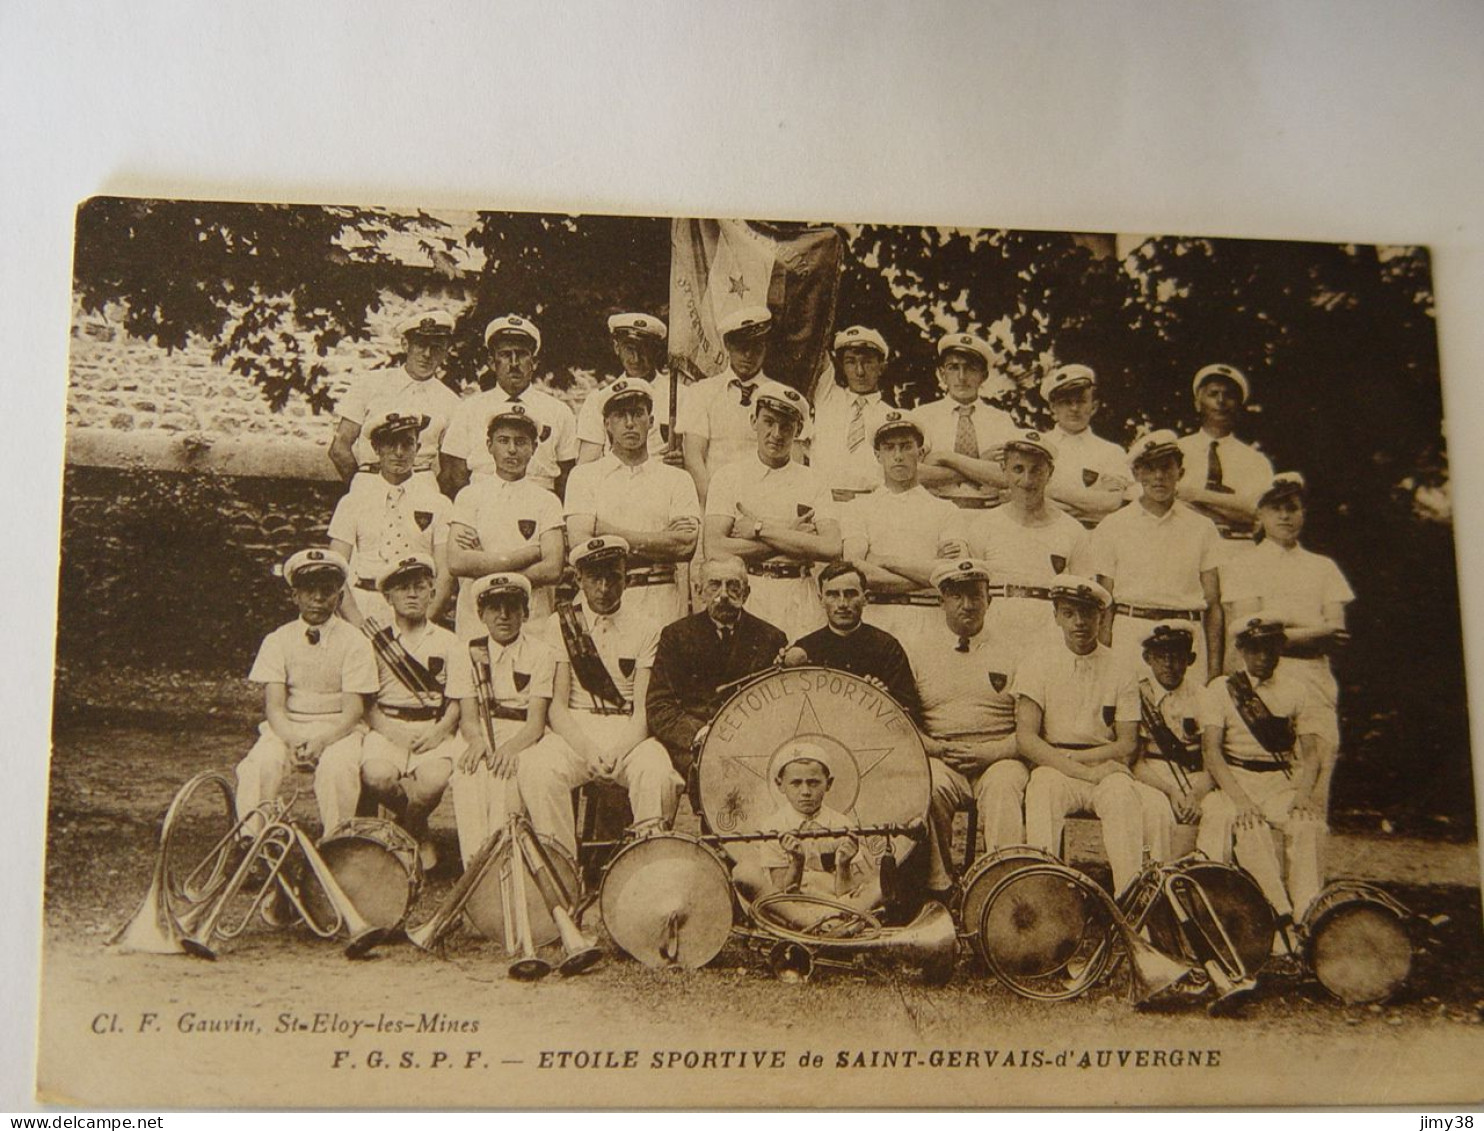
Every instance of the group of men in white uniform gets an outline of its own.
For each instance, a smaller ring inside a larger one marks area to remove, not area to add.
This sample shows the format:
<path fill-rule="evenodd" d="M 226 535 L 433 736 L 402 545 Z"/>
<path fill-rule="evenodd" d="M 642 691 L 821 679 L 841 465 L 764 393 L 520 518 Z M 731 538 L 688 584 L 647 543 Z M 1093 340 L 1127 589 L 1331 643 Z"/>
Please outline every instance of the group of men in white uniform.
<path fill-rule="evenodd" d="M 1344 608 L 1353 595 L 1332 562 L 1299 547 L 1307 488 L 1236 436 L 1251 390 L 1246 375 L 1227 364 L 1202 367 L 1191 384 L 1201 429 L 1187 436 L 1152 430 L 1125 450 L 1095 434 L 1097 374 L 1082 363 L 1052 368 L 1038 386 L 1056 426 L 1045 432 L 1020 428 L 1001 404 L 1017 387 L 997 371 L 995 348 L 973 333 L 948 333 L 937 342 L 940 399 L 910 410 L 885 402 L 890 346 L 869 326 L 839 330 L 813 399 L 765 376 L 771 312 L 744 306 L 720 321 L 728 368 L 689 386 L 662 369 L 667 327 L 649 313 L 615 314 L 607 326 L 624 374 L 593 391 L 578 413 L 533 385 L 542 336 L 530 319 L 507 314 L 484 328 L 494 385 L 462 399 L 437 379 L 455 326 L 445 311 L 419 313 L 401 325 L 406 366 L 361 380 L 342 400 L 330 457 L 348 485 L 329 525 L 330 546 L 300 551 L 283 567 L 301 616 L 268 637 L 250 676 L 267 687 L 267 721 L 238 773 L 243 811 L 274 792 L 290 764 L 312 765 L 325 829 L 381 805 L 417 836 L 431 865 L 426 819 L 450 781 L 466 861 L 510 807 L 524 805 L 537 829 L 576 851 L 569 790 L 596 777 L 625 785 L 637 823 L 672 821 L 683 784 L 646 722 L 645 700 L 660 630 L 689 612 L 693 565 L 745 576 L 746 610 L 796 640 L 829 626 L 816 579 L 828 562 L 851 562 L 866 597 L 865 622 L 895 637 L 911 662 L 921 706 L 913 705 L 933 769 L 929 889 L 946 890 L 954 880 L 947 851 L 954 809 L 975 800 L 988 850 L 1025 843 L 1059 854 L 1067 815 L 1096 814 L 1118 891 L 1151 859 L 1167 858 L 1175 825 L 1200 821 L 1199 847 L 1251 869 L 1281 915 L 1298 915 L 1319 886 L 1319 840 L 1338 735 L 1330 654 L 1345 643 Z M 1287 832 L 1287 880 L 1268 828 Z M 556 599 L 566 566 L 575 572 L 576 598 Z M 453 606 L 453 632 L 437 624 Z"/>

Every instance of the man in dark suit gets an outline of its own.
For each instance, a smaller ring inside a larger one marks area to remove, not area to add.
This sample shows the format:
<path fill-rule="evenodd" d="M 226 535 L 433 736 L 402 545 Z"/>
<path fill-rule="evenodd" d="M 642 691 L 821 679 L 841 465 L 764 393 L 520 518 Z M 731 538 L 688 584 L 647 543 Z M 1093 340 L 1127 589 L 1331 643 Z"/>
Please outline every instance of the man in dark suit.
<path fill-rule="evenodd" d="M 651 732 L 664 744 L 676 769 L 682 776 L 688 775 L 698 734 L 708 726 L 727 695 L 721 689 L 771 665 L 787 642 L 782 630 L 743 610 L 749 594 L 748 574 L 741 560 L 732 556 L 707 559 L 701 571 L 701 611 L 667 625 L 661 634 L 645 704 Z"/>

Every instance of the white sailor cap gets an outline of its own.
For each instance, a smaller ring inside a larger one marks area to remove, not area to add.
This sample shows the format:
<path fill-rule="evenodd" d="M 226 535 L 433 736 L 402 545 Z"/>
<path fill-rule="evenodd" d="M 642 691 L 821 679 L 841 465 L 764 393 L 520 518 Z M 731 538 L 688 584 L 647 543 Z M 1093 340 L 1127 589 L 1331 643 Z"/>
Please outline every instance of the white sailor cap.
<path fill-rule="evenodd" d="M 585 564 L 594 564 L 613 558 L 622 558 L 629 553 L 629 544 L 624 538 L 614 535 L 606 535 L 588 539 L 573 547 L 568 556 L 572 565 L 579 568 Z"/>
<path fill-rule="evenodd" d="M 755 387 L 753 416 L 765 404 L 795 417 L 802 422 L 808 418 L 808 406 L 802 395 L 796 390 L 779 382 L 768 379 L 759 381 Z"/>
<path fill-rule="evenodd" d="M 1198 394 L 1202 386 L 1211 379 L 1222 378 L 1231 381 L 1238 389 L 1243 405 L 1248 401 L 1250 394 L 1250 387 L 1247 377 L 1238 369 L 1228 364 L 1210 364 L 1197 371 L 1192 382 L 1192 394 Z"/>
<path fill-rule="evenodd" d="M 1257 507 L 1270 505 L 1290 496 L 1306 497 L 1307 493 L 1306 481 L 1300 473 L 1291 471 L 1276 474 L 1257 500 Z"/>
<path fill-rule="evenodd" d="M 890 354 L 884 337 L 874 329 L 860 325 L 853 325 L 836 333 L 833 339 L 832 350 L 836 352 L 850 348 L 862 348 L 873 349 L 879 353 L 883 360 L 889 359 Z"/>
<path fill-rule="evenodd" d="M 640 312 L 627 312 L 613 315 L 607 319 L 608 332 L 613 336 L 622 336 L 663 341 L 667 336 L 667 328 L 665 323 L 656 317 Z"/>
<path fill-rule="evenodd" d="M 292 586 L 298 581 L 317 575 L 336 573 L 342 581 L 349 575 L 349 567 L 345 558 L 334 550 L 323 548 L 311 548 L 297 551 L 275 570 Z"/>
<path fill-rule="evenodd" d="M 426 572 L 430 578 L 436 574 L 436 568 L 431 557 L 420 553 L 415 553 L 401 559 L 381 572 L 375 579 L 378 591 L 384 591 L 398 578 L 416 572 Z"/>
<path fill-rule="evenodd" d="M 925 446 L 925 431 L 911 413 L 898 410 L 889 410 L 872 431 L 872 445 L 877 448 L 885 437 L 895 432 L 910 431 L 915 434 L 919 443 Z"/>
<path fill-rule="evenodd" d="M 772 320 L 772 314 L 766 306 L 751 306 L 734 310 L 717 321 L 717 330 L 724 340 L 734 335 L 741 335 L 747 337 L 759 336 L 767 332 Z"/>
<path fill-rule="evenodd" d="M 1182 454 L 1178 445 L 1178 438 L 1173 431 L 1166 429 L 1159 429 L 1150 432 L 1134 441 L 1128 450 L 1129 465 L 1136 467 L 1139 463 L 1163 457 L 1169 454 Z"/>
<path fill-rule="evenodd" d="M 453 335 L 455 322 L 453 316 L 442 310 L 432 310 L 412 314 L 397 324 L 397 331 L 401 336 L 449 337 Z"/>
<path fill-rule="evenodd" d="M 606 418 L 612 411 L 616 411 L 625 402 L 642 401 L 646 408 L 653 411 L 653 394 L 646 382 L 620 378 L 601 390 L 597 395 L 601 398 L 599 404 L 602 416 Z"/>
<path fill-rule="evenodd" d="M 486 327 L 484 334 L 484 341 L 487 348 L 491 347 L 494 339 L 500 335 L 526 337 L 533 345 L 533 352 L 539 353 L 541 346 L 541 335 L 537 326 L 528 319 L 515 314 L 508 314 L 491 321 Z"/>
<path fill-rule="evenodd" d="M 491 417 L 486 427 L 486 438 L 492 436 L 497 427 L 504 425 L 517 425 L 528 431 L 534 440 L 538 438 L 540 429 L 538 424 L 525 405 L 518 403 L 504 403 Z"/>
<path fill-rule="evenodd" d="M 1104 611 L 1112 605 L 1112 598 L 1108 591 L 1094 580 L 1072 575 L 1063 574 L 1057 576 L 1049 587 L 1050 595 L 1053 601 L 1061 600 L 1095 606 Z"/>
<path fill-rule="evenodd" d="M 988 369 L 994 369 L 996 357 L 993 347 L 984 339 L 970 333 L 953 333 L 940 338 L 937 344 L 937 354 L 941 357 L 951 351 L 957 350 L 973 354 L 981 358 Z"/>
<path fill-rule="evenodd" d="M 1040 394 L 1043 400 L 1049 404 L 1053 397 L 1063 392 L 1069 392 L 1085 387 L 1094 387 L 1096 383 L 1096 375 L 1090 367 L 1080 364 L 1068 364 L 1053 369 L 1040 383 Z"/>
<path fill-rule="evenodd" d="M 392 410 L 381 416 L 369 427 L 368 440 L 374 446 L 381 440 L 403 433 L 417 435 L 427 428 L 430 422 L 430 416 L 419 414 L 408 414 Z"/>
<path fill-rule="evenodd" d="M 1054 463 L 1057 457 L 1056 445 L 1043 433 L 1036 431 L 1019 431 L 1012 434 L 1004 443 L 1006 453 L 1015 450 L 1035 452 L 1043 456 L 1050 462 Z"/>
<path fill-rule="evenodd" d="M 1188 625 L 1172 622 L 1160 622 L 1154 626 L 1142 640 L 1142 649 L 1146 651 L 1153 650 L 1175 650 L 1188 654 L 1194 649 L 1194 630 Z"/>
<path fill-rule="evenodd" d="M 1281 621 L 1250 618 L 1235 635 L 1234 642 L 1239 647 L 1248 647 L 1273 642 L 1281 643 L 1287 640 L 1285 628 Z"/>
<path fill-rule="evenodd" d="M 471 593 L 477 609 L 495 596 L 508 593 L 519 593 L 529 601 L 532 591 L 531 582 L 522 574 L 515 572 L 499 572 L 486 575 L 476 580 L 471 588 Z"/>
<path fill-rule="evenodd" d="M 941 590 L 945 584 L 956 582 L 979 581 L 989 582 L 991 577 L 988 567 L 984 562 L 976 559 L 958 559 L 940 563 L 931 573 L 929 580 L 933 587 Z"/>

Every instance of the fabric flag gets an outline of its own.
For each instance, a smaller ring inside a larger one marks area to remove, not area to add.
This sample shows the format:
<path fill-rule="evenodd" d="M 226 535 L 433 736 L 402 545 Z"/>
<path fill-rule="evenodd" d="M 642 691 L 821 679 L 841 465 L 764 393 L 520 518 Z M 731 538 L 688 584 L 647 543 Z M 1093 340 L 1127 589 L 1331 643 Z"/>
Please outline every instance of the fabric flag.
<path fill-rule="evenodd" d="M 810 397 L 824 361 L 833 327 L 843 251 L 841 234 L 833 227 L 793 223 L 677 218 L 672 221 L 670 368 L 694 380 L 720 373 L 727 365 L 727 356 L 716 328 L 718 320 L 741 307 L 766 305 L 774 315 L 764 373 Z"/>

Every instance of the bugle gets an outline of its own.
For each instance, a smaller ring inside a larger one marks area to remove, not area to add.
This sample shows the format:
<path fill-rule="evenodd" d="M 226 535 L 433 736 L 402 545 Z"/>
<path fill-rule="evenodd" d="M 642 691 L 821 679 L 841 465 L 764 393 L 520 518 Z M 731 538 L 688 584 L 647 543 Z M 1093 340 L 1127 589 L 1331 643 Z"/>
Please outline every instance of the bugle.
<path fill-rule="evenodd" d="M 502 827 L 493 833 L 470 860 L 459 879 L 429 920 L 418 927 L 405 932 L 407 939 L 420 949 L 438 954 L 442 942 L 461 916 L 472 894 L 489 873 L 492 864 L 509 836 L 508 827 Z"/>
<path fill-rule="evenodd" d="M 589 969 L 602 958 L 602 952 L 596 941 L 582 934 L 574 919 L 572 910 L 575 904 L 571 893 L 567 892 L 545 849 L 524 817 L 514 817 L 511 823 L 515 841 L 559 932 L 564 958 L 557 970 L 564 976 L 574 975 Z"/>
<path fill-rule="evenodd" d="M 483 640 L 476 640 L 469 643 L 469 655 L 474 676 L 477 705 L 482 730 L 487 744 L 488 756 L 492 764 L 497 745 L 494 722 L 496 715 L 496 701 L 487 647 Z"/>
<path fill-rule="evenodd" d="M 912 921 L 900 927 L 884 927 L 873 915 L 820 895 L 778 892 L 759 898 L 750 909 L 755 929 L 740 932 L 747 940 L 769 946 L 767 958 L 770 969 L 780 980 L 796 982 L 809 980 L 816 968 L 860 969 L 859 960 L 871 954 L 920 967 L 924 981 L 937 984 L 950 977 L 957 949 L 957 931 L 947 907 L 935 901 L 927 901 Z M 790 925 L 783 907 L 803 904 L 821 907 L 838 913 L 830 919 L 841 923 L 840 930 L 802 930 Z"/>
<path fill-rule="evenodd" d="M 553 967 L 537 954 L 532 934 L 526 884 L 526 870 L 523 853 L 519 851 L 514 818 L 511 823 L 511 850 L 509 854 L 511 898 L 514 902 L 513 914 L 516 936 L 515 945 L 507 948 L 514 952 L 518 946 L 518 955 L 508 968 L 508 976 L 514 980 L 531 981 L 542 979 L 551 973 Z"/>

